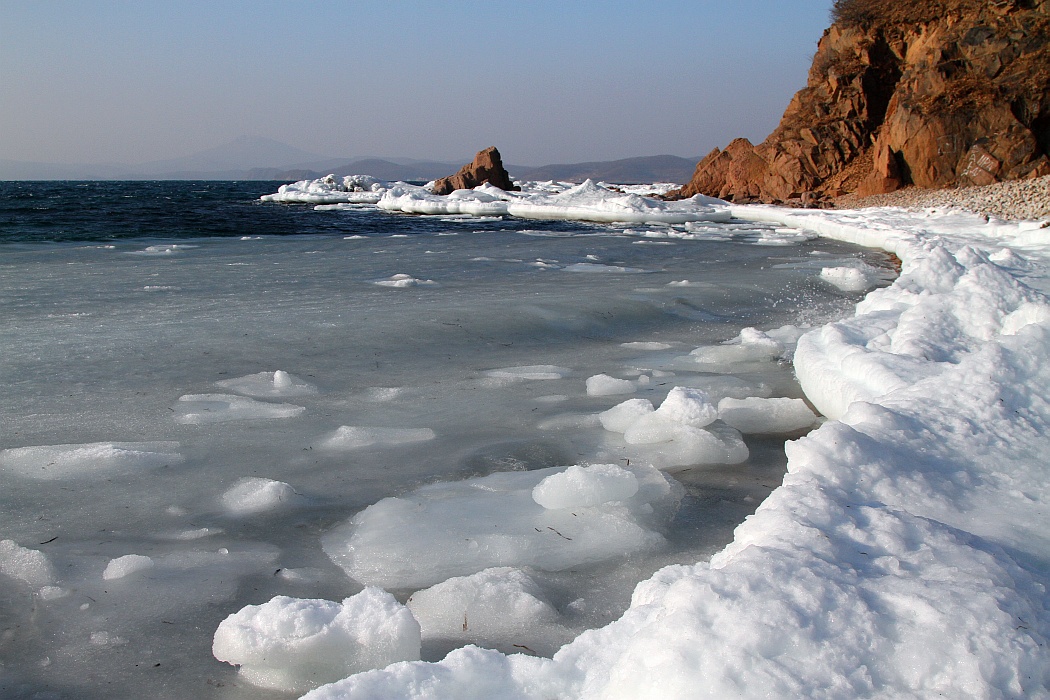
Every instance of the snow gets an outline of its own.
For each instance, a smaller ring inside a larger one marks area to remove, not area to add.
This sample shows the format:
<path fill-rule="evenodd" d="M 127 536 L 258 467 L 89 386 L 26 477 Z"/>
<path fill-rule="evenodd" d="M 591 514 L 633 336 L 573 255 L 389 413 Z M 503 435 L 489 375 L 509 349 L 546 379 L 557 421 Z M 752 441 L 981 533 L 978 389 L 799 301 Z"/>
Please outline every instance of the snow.
<path fill-rule="evenodd" d="M 45 554 L 39 551 L 20 546 L 11 539 L 0 540 L 0 574 L 24 583 L 34 588 L 40 588 L 50 585 L 55 578 L 54 568 Z"/>
<path fill-rule="evenodd" d="M 112 580 L 124 578 L 137 572 L 148 570 L 154 566 L 154 562 L 151 557 L 143 555 L 129 554 L 111 560 L 103 572 L 102 578 L 106 580 Z"/>
<path fill-rule="evenodd" d="M 892 285 L 868 293 L 853 316 L 800 335 L 793 357 L 806 398 L 831 420 L 787 447 L 789 473 L 780 487 L 736 530 L 733 542 L 709 561 L 666 567 L 636 588 L 629 610 L 604 628 L 587 631 L 546 659 L 465 646 L 436 663 L 405 663 L 345 679 L 306 695 L 311 700 L 377 697 L 634 698 L 711 697 L 1041 697 L 1050 695 L 1048 530 L 1046 462 L 1050 439 L 1050 310 L 1046 296 L 1050 233 L 1036 224 L 988 220 L 955 212 L 882 210 L 807 213 L 770 207 L 731 207 L 732 214 L 892 251 L 903 261 L 901 275 Z M 719 416 L 747 430 L 785 430 L 811 417 L 797 402 L 743 397 L 719 401 Z M 794 339 L 742 337 L 735 343 L 696 350 L 697 365 L 767 363 L 789 354 Z M 601 414 L 603 426 L 617 431 L 658 414 L 637 398 Z M 840 266 L 822 277 L 860 291 Z"/>

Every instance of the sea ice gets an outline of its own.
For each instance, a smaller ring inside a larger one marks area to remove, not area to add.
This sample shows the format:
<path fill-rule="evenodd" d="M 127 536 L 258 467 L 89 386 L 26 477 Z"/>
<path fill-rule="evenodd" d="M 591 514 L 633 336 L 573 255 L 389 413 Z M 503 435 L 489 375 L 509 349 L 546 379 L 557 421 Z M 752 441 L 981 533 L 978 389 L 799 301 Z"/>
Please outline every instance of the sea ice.
<path fill-rule="evenodd" d="M 638 386 L 634 381 L 616 378 L 605 374 L 600 374 L 589 377 L 585 383 L 586 392 L 588 396 L 605 396 L 636 393 Z"/>
<path fill-rule="evenodd" d="M 322 538 L 325 552 L 352 577 L 363 584 L 395 588 L 421 587 L 498 566 L 527 566 L 554 571 L 593 563 L 659 547 L 665 542 L 661 531 L 677 508 L 682 487 L 650 466 L 631 466 L 626 469 L 637 480 L 637 493 L 626 499 L 587 507 L 547 509 L 534 500 L 533 491 L 544 480 L 567 469 L 555 467 L 525 472 L 503 472 L 465 481 L 427 485 L 403 497 L 382 499 Z M 622 482 L 599 476 L 591 480 L 594 491 L 625 493 Z"/>
<path fill-rule="evenodd" d="M 432 286 L 438 284 L 432 280 L 420 279 L 404 273 L 397 273 L 388 278 L 374 281 L 374 284 L 381 286 L 396 288 L 407 288 L 419 286 Z"/>
<path fill-rule="evenodd" d="M 532 380 L 553 380 L 567 377 L 572 373 L 572 369 L 551 365 L 532 365 L 524 366 L 501 368 L 485 371 L 486 376 L 499 379 Z"/>
<path fill-rule="evenodd" d="M 522 570 L 508 567 L 495 567 L 468 576 L 452 578 L 412 594 L 406 604 L 420 625 L 423 641 L 455 642 L 460 645 L 471 643 L 512 652 L 530 651 L 546 655 L 556 651 L 555 641 L 570 636 L 560 622 L 560 616 L 534 579 Z"/>
<path fill-rule="evenodd" d="M 121 473 L 128 473 L 181 463 L 185 458 L 178 452 L 179 442 L 162 441 L 158 442 L 107 442 L 80 444 L 35 446 L 0 450 L 0 471 L 37 480 L 52 480 L 89 477 Z"/>
<path fill-rule="evenodd" d="M 375 587 L 368 587 L 339 603 L 334 601 L 276 596 L 264 604 L 247 606 L 223 620 L 214 633 L 212 652 L 216 659 L 239 666 L 239 675 L 253 685 L 289 692 L 302 692 L 357 672 L 384 667 L 395 662 L 419 659 L 421 641 L 420 626 L 409 611 L 389 594 Z"/>
<path fill-rule="evenodd" d="M 221 394 L 188 394 L 180 397 L 175 407 L 177 423 L 199 425 L 231 421 L 285 419 L 299 416 L 305 411 L 305 407 L 283 403 L 268 403 L 237 395 Z"/>
<path fill-rule="evenodd" d="M 811 427 L 818 418 L 802 399 L 749 397 L 744 399 L 724 398 L 718 403 L 718 416 L 722 421 L 745 434 L 766 434 L 789 433 Z"/>
<path fill-rule="evenodd" d="M 547 477 L 533 488 L 532 495 L 534 501 L 546 509 L 585 508 L 596 506 L 615 501 L 625 501 L 637 493 L 639 486 L 638 480 L 634 473 L 616 465 L 608 464 L 598 464 L 587 466 L 571 466 L 562 471 Z"/>

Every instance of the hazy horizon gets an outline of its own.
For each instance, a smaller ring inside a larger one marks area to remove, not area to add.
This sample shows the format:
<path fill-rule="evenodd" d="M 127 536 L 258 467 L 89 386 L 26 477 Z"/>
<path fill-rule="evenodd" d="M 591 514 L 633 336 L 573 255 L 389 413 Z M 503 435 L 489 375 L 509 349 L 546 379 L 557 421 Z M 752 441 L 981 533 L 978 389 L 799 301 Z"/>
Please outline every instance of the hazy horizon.
<path fill-rule="evenodd" d="M 740 135 L 760 142 L 775 127 L 792 94 L 804 86 L 815 45 L 827 23 L 831 0 L 807 0 L 789 5 L 768 0 L 745 0 L 732 5 L 703 2 L 668 2 L 644 7 L 634 4 L 541 2 L 518 5 L 463 3 L 447 6 L 407 3 L 338 6 L 188 2 L 175 5 L 57 2 L 28 4 L 0 0 L 5 18 L 0 29 L 0 160 L 38 163 L 135 165 L 186 158 L 246 137 L 275 140 L 305 154 L 331 160 L 372 157 L 458 162 L 489 144 L 499 146 L 505 162 L 526 166 L 613 160 L 652 155 L 695 157 Z"/>

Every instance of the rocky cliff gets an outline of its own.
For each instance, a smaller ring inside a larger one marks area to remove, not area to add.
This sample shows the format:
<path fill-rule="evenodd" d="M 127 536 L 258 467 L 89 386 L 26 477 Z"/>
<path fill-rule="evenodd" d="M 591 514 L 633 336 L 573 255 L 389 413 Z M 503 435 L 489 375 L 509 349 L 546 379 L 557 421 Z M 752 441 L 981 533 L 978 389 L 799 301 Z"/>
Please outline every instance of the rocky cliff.
<path fill-rule="evenodd" d="M 463 167 L 455 174 L 435 181 L 432 190 L 435 194 L 446 195 L 458 189 L 471 189 L 483 183 L 488 183 L 506 191 L 511 191 L 521 189 L 514 185 L 502 163 L 501 156 L 498 150 L 494 147 L 489 147 L 477 153 L 473 161 Z"/>
<path fill-rule="evenodd" d="M 932 189 L 1050 175 L 1050 0 L 915 0 L 903 4 L 894 0 L 838 0 L 832 11 L 833 23 L 820 40 L 806 86 L 794 96 L 775 131 L 759 146 L 740 138 L 702 158 L 690 183 L 676 194 L 687 196 L 700 193 L 742 202 L 812 202 L 827 195 L 885 193 L 909 184 Z"/>

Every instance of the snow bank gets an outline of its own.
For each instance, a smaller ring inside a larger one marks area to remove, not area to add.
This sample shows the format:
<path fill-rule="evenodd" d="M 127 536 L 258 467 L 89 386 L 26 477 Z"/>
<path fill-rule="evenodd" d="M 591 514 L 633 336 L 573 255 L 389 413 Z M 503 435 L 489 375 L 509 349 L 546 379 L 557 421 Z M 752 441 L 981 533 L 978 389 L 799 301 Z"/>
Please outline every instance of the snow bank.
<path fill-rule="evenodd" d="M 239 666 L 239 675 L 253 685 L 290 692 L 301 692 L 356 672 L 383 667 L 395 662 L 419 659 L 420 652 L 420 627 L 409 611 L 389 594 L 376 588 L 368 588 L 340 603 L 325 600 L 297 599 L 278 595 L 262 605 L 251 605 L 227 617 L 218 627 L 213 637 L 213 654 L 218 660 Z"/>
<path fill-rule="evenodd" d="M 677 509 L 681 487 L 650 466 L 629 467 L 626 472 L 635 479 L 633 495 L 626 497 L 630 477 L 603 466 L 552 468 L 523 472 L 505 472 L 460 482 L 429 484 L 401 498 L 384 498 L 325 536 L 322 543 L 327 554 L 353 578 L 363 584 L 394 588 L 415 588 L 501 566 L 527 566 L 554 571 L 657 548 L 665 542 L 661 531 Z M 556 494 L 560 487 L 572 487 L 567 494 Z M 543 481 L 556 476 L 553 486 Z"/>
<path fill-rule="evenodd" d="M 1022 282 L 1015 267 L 996 263 L 1027 257 L 1040 262 L 1024 274 L 1034 283 L 1046 285 L 1050 232 L 1028 223 L 1012 224 L 949 212 L 804 212 L 767 207 L 731 207 L 733 215 L 786 225 L 894 252 L 904 265 L 896 283 L 868 294 L 852 318 L 816 329 L 798 339 L 794 363 L 806 395 L 831 420 L 787 447 L 789 472 L 781 486 L 736 531 L 734 541 L 709 562 L 665 568 L 637 587 L 627 613 L 608 626 L 584 633 L 547 660 L 466 647 L 435 663 L 405 663 L 347 678 L 308 694 L 309 700 L 385 697 L 541 698 L 976 697 L 1022 698 L 1050 696 L 1050 578 L 1045 563 L 1050 544 L 1046 455 L 1050 453 L 1050 310 L 1047 298 Z M 755 337 L 698 353 L 703 362 L 773 360 L 788 351 Z M 656 414 L 636 400 L 602 416 L 614 430 Z M 777 413 L 769 408 L 726 403 L 726 417 L 744 408 L 748 420 Z"/>

